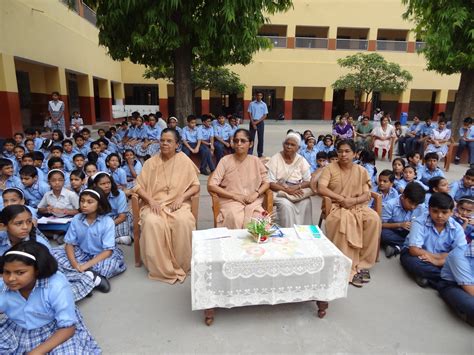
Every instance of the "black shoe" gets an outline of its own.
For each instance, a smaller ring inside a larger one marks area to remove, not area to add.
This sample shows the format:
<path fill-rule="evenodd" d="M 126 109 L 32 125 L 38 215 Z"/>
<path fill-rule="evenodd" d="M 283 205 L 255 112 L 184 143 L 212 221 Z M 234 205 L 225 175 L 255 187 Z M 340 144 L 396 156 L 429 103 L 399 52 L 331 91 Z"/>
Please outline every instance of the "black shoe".
<path fill-rule="evenodd" d="M 454 164 L 457 165 L 460 163 L 460 158 L 456 157 L 455 157 Z"/>
<path fill-rule="evenodd" d="M 200 174 L 207 176 L 211 175 L 208 173 L 210 172 L 208 172 L 205 170 L 200 170 Z"/>
<path fill-rule="evenodd" d="M 368 269 L 361 269 L 359 272 L 359 274 L 361 277 L 363 283 L 369 283 L 371 279 L 370 273 Z"/>
<path fill-rule="evenodd" d="M 388 245 L 387 245 L 385 249 L 385 254 L 387 258 L 390 258 L 396 255 L 397 255 L 398 251 L 395 247 Z"/>
<path fill-rule="evenodd" d="M 428 279 L 420 277 L 416 277 L 415 280 L 418 285 L 423 288 L 427 287 L 429 283 Z"/>
<path fill-rule="evenodd" d="M 110 291 L 111 287 L 109 282 L 106 277 L 100 275 L 94 271 L 89 269 L 94 275 L 94 283 L 98 276 L 100 279 L 100 283 L 96 286 L 93 288 L 103 293 L 107 293 Z"/>
<path fill-rule="evenodd" d="M 91 298 L 93 296 L 93 292 L 92 291 L 88 293 L 85 297 L 86 298 Z"/>

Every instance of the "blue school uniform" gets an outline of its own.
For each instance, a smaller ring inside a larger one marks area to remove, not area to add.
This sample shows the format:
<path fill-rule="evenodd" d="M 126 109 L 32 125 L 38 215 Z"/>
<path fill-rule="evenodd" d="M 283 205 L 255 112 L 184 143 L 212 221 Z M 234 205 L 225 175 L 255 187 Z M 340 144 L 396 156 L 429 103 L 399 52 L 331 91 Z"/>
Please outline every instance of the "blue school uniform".
<path fill-rule="evenodd" d="M 468 223 L 465 230 L 463 227 L 466 238 L 467 243 L 471 243 L 472 240 L 474 240 L 474 225 Z M 452 216 L 452 217 L 461 227 L 464 225 L 464 221 L 459 217 L 455 215 Z"/>
<path fill-rule="evenodd" d="M 233 137 L 235 133 L 239 128 L 239 125 L 233 126 L 229 124 L 231 129 L 230 132 L 230 136 Z"/>
<path fill-rule="evenodd" d="M 113 178 L 116 183 L 116 184 L 124 186 L 128 185 L 127 184 L 127 178 L 125 170 L 120 167 L 119 167 L 114 171 L 113 171 L 109 169 L 107 170 Z"/>
<path fill-rule="evenodd" d="M 333 145 L 329 146 L 326 146 L 323 141 L 319 141 L 315 147 L 316 153 L 321 152 L 329 153 L 331 151 L 335 150 L 334 146 Z"/>
<path fill-rule="evenodd" d="M 445 176 L 442 170 L 438 167 L 434 170 L 433 171 L 429 170 L 426 166 L 423 166 L 420 170 L 419 180 L 424 184 L 426 185 L 431 178 L 435 177 L 440 176 L 444 178 Z"/>
<path fill-rule="evenodd" d="M 38 137 L 36 137 L 32 140 L 34 140 L 34 147 L 35 151 L 40 151 L 41 149 L 41 147 L 43 143 L 43 139 Z"/>
<path fill-rule="evenodd" d="M 449 281 L 455 282 L 459 285 L 474 285 L 474 257 L 465 254 L 469 254 L 469 249 L 473 247 L 467 244 L 465 245 L 459 246 L 452 250 L 449 254 L 441 271 L 441 275 L 442 279 Z"/>
<path fill-rule="evenodd" d="M 474 186 L 470 187 L 465 187 L 463 182 L 463 178 L 450 184 L 450 189 L 449 193 L 451 196 L 456 202 L 460 200 L 461 198 L 465 196 L 474 197 Z"/>
<path fill-rule="evenodd" d="M 437 127 L 437 125 L 433 123 L 432 122 L 429 126 L 425 123 L 424 125 L 423 123 L 420 129 L 420 134 L 423 136 L 431 136 L 433 132 Z"/>
<path fill-rule="evenodd" d="M 63 152 L 61 158 L 62 158 L 64 162 L 69 161 L 70 165 L 70 166 L 74 166 L 73 163 L 73 156 L 75 155 L 74 150 L 74 149 L 70 152 L 72 153 Z"/>
<path fill-rule="evenodd" d="M 197 143 L 198 139 L 198 129 L 196 128 L 192 129 L 192 130 L 187 126 L 183 128 L 182 136 L 182 140 L 187 142 L 190 143 Z"/>
<path fill-rule="evenodd" d="M 50 191 L 50 186 L 45 181 L 38 179 L 31 187 L 26 187 L 22 184 L 21 188 L 24 193 L 25 198 L 29 206 L 36 208 L 46 192 Z"/>
<path fill-rule="evenodd" d="M 309 150 L 305 149 L 299 154 L 302 155 L 304 157 L 309 164 L 310 166 L 310 172 L 312 173 L 317 170 L 316 156 L 317 154 L 315 150 L 313 149 Z"/>
<path fill-rule="evenodd" d="M 128 132 L 128 129 L 123 129 L 125 130 L 119 129 L 116 133 L 114 137 L 116 138 L 118 142 L 123 140 L 126 135 L 127 137 Z"/>
<path fill-rule="evenodd" d="M 132 237 L 133 233 L 133 220 L 132 215 L 129 211 L 126 195 L 123 191 L 119 190 L 119 195 L 115 196 L 110 192 L 108 196 L 108 200 L 111 206 L 111 211 L 108 215 L 114 219 L 120 214 L 125 214 L 126 218 L 122 223 L 115 225 L 115 234 L 116 238 L 126 236 Z"/>
<path fill-rule="evenodd" d="M 132 175 L 129 167 L 128 164 L 123 164 L 122 167 L 126 174 L 127 182 L 127 188 L 130 189 L 134 187 L 135 185 L 135 179 Z M 134 162 L 134 167 L 133 165 L 136 174 L 139 175 L 142 169 L 142 165 L 140 161 L 136 160 Z"/>
<path fill-rule="evenodd" d="M 5 150 L 2 153 L 3 158 L 10 159 L 10 160 L 15 159 L 15 156 L 13 152 L 9 152 Z"/>
<path fill-rule="evenodd" d="M 147 126 L 146 129 L 146 139 L 151 140 L 157 141 L 160 139 L 162 130 L 158 125 L 153 126 L 155 127 Z"/>
<path fill-rule="evenodd" d="M 14 175 L 11 176 L 5 180 L 5 184 L 6 188 L 16 187 L 21 189 L 22 185 L 21 180 L 18 176 Z"/>
<path fill-rule="evenodd" d="M 401 197 L 394 199 L 392 199 L 383 204 L 382 213 L 382 223 L 390 223 L 411 222 L 423 215 L 424 211 L 423 204 L 418 205 L 413 211 L 408 211 L 404 209 L 401 201 Z"/>
<path fill-rule="evenodd" d="M 197 132 L 198 130 L 197 139 L 199 140 L 207 142 L 210 142 L 211 138 L 214 137 L 214 129 L 211 127 L 208 128 L 203 125 L 202 125 L 198 127 Z"/>
<path fill-rule="evenodd" d="M 231 137 L 232 128 L 231 127 L 228 123 L 224 123 L 224 125 L 217 123 L 218 124 L 214 125 L 214 136 L 218 137 L 225 141 L 229 141 L 229 140 Z"/>
<path fill-rule="evenodd" d="M 177 126 L 176 125 L 175 129 L 179 134 L 180 135 L 180 139 L 182 139 L 183 133 L 183 129 L 181 127 Z"/>
<path fill-rule="evenodd" d="M 384 194 L 380 191 L 378 186 L 376 185 L 372 187 L 372 191 L 376 192 L 382 195 L 382 206 L 387 202 L 393 199 L 395 199 L 399 197 L 399 193 L 398 192 L 395 188 L 391 187 L 388 193 Z M 372 198 L 369 204 L 369 207 L 372 208 L 374 207 L 374 201 Z"/>
<path fill-rule="evenodd" d="M 365 163 L 361 165 L 366 169 L 371 180 L 372 187 L 377 185 L 376 168 L 375 165 L 374 165 L 370 163 Z"/>
<path fill-rule="evenodd" d="M 77 146 L 73 148 L 73 156 L 77 154 L 81 154 L 87 157 L 87 155 L 90 151 L 90 147 L 89 147 L 85 144 L 81 147 L 79 147 Z"/>
<path fill-rule="evenodd" d="M 34 287 L 27 300 L 17 291 L 12 291 L 5 285 L 0 286 L 0 313 L 5 313 L 7 318 L 0 326 L 0 353 L 23 354 L 29 352 L 43 343 L 60 329 L 75 326 L 74 336 L 53 349 L 49 354 L 100 354 L 101 350 L 84 324 L 81 316 L 75 305 L 71 288 L 65 276 L 61 272 L 57 272 L 48 278 L 37 279 Z"/>
<path fill-rule="evenodd" d="M 405 189 L 409 182 L 402 178 L 397 183 L 397 190 L 401 193 L 402 193 L 404 189 Z M 419 184 L 425 191 L 427 191 L 429 190 L 428 186 L 427 186 L 420 181 L 418 180 L 413 180 L 412 182 Z"/>
<path fill-rule="evenodd" d="M 4 231 L 0 231 L 0 256 L 1 256 L 8 250 L 12 247 L 12 245 L 9 239 L 8 234 L 6 230 L 2 230 Z M 36 240 L 37 242 L 42 244 L 48 248 L 48 250 L 51 250 L 51 247 L 48 241 L 42 234 L 37 232 L 36 235 Z M 27 237 L 22 240 L 25 241 L 29 241 L 30 239 L 31 238 Z"/>

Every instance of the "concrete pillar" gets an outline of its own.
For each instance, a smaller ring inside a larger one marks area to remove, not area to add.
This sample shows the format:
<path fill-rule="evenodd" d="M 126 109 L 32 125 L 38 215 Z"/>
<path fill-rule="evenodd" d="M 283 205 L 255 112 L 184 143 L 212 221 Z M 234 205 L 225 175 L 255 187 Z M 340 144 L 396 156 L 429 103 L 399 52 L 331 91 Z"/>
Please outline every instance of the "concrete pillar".
<path fill-rule="evenodd" d="M 70 125 L 70 116 L 68 100 L 68 96 L 66 80 L 66 72 L 64 68 L 58 67 L 46 67 L 45 70 L 45 82 L 48 95 L 55 91 L 60 92 L 60 99 L 64 102 L 65 108 L 64 113 L 66 129 L 68 129 Z"/>
<path fill-rule="evenodd" d="M 111 85 L 110 80 L 102 79 L 98 79 L 99 93 L 100 121 L 113 121 L 112 108 L 112 100 Z"/>
<path fill-rule="evenodd" d="M 162 114 L 163 114 L 163 117 L 166 121 L 169 116 L 168 97 L 168 84 L 165 80 L 160 80 L 158 85 L 159 87 L 159 109 Z M 179 121 L 187 118 L 182 118 L 178 117 Z"/>
<path fill-rule="evenodd" d="M 332 118 L 333 98 L 333 94 L 334 92 L 332 87 L 326 87 L 324 92 L 323 101 L 323 112 L 322 114 L 323 120 L 331 120 Z"/>
<path fill-rule="evenodd" d="M 436 95 L 433 114 L 433 120 L 436 120 L 437 118 L 438 113 L 447 111 L 446 110 L 446 109 L 448 98 L 448 90 L 444 89 L 436 91 Z"/>
<path fill-rule="evenodd" d="M 416 49 L 416 36 L 414 32 L 413 31 L 409 31 L 407 37 L 407 52 L 410 53 L 414 53 Z"/>
<path fill-rule="evenodd" d="M 411 93 L 411 89 L 407 88 L 405 91 L 400 94 L 400 96 L 397 107 L 397 110 L 395 114 L 395 117 L 392 118 L 395 120 L 399 120 L 401 113 L 404 112 L 408 113 L 409 111 L 409 106 Z"/>
<path fill-rule="evenodd" d="M 247 118 L 249 117 L 247 112 L 249 105 L 252 100 L 252 87 L 250 86 L 251 87 L 246 87 L 244 91 L 244 104 L 243 119 Z"/>
<path fill-rule="evenodd" d="M 112 83 L 113 87 L 113 96 L 115 100 L 116 101 L 112 104 L 119 105 L 124 105 L 125 103 L 124 104 L 125 99 L 124 84 L 120 82 L 114 82 Z"/>
<path fill-rule="evenodd" d="M 79 102 L 80 112 L 85 124 L 91 125 L 96 123 L 96 117 L 94 96 L 93 79 L 92 75 L 77 75 Z"/>
<path fill-rule="evenodd" d="M 337 30 L 337 26 L 330 26 L 328 32 L 328 50 L 335 50 L 336 48 Z"/>
<path fill-rule="evenodd" d="M 376 45 L 378 30 L 377 28 L 371 28 L 369 29 L 368 38 L 368 46 L 367 50 L 370 51 L 375 51 L 376 49 Z"/>
<path fill-rule="evenodd" d="M 0 53 L 0 115 L 2 122 L 0 125 L 0 138 L 6 138 L 13 137 L 13 133 L 23 131 L 23 126 L 21 117 L 20 106 L 14 59 L 13 56 Z"/>
<path fill-rule="evenodd" d="M 293 109 L 293 89 L 295 89 L 291 86 L 287 86 L 285 87 L 284 98 L 284 112 L 285 120 L 291 120 L 293 115 L 292 111 Z"/>
<path fill-rule="evenodd" d="M 206 114 L 210 112 L 210 91 L 208 90 L 201 90 L 201 114 Z"/>
<path fill-rule="evenodd" d="M 288 25 L 287 28 L 287 35 L 286 33 L 287 41 L 287 48 L 291 48 L 289 49 L 295 48 L 295 34 L 296 26 L 294 25 Z"/>

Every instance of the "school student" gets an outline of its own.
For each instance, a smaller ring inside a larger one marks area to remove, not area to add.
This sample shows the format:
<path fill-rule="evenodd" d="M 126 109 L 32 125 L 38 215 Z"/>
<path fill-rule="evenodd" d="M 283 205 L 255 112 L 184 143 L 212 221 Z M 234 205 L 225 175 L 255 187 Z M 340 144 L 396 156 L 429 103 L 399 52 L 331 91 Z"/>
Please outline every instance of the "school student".
<path fill-rule="evenodd" d="M 469 168 L 466 172 L 462 178 L 462 179 L 453 182 L 450 186 L 450 194 L 456 202 L 463 196 L 469 196 L 474 197 L 474 168 Z"/>
<path fill-rule="evenodd" d="M 74 168 L 71 161 L 68 160 L 63 157 L 63 148 L 60 146 L 55 146 L 51 148 L 51 152 L 49 158 L 49 159 L 54 158 L 59 158 L 62 160 L 64 168 L 65 171 L 68 172 L 72 171 Z"/>
<path fill-rule="evenodd" d="M 423 205 L 425 197 L 425 190 L 419 185 L 414 182 L 407 185 L 400 197 L 390 200 L 383 204 L 382 217 L 381 245 L 385 247 L 385 252 L 387 259 L 400 253 L 406 238 L 412 226 L 413 221 L 424 213 Z"/>
<path fill-rule="evenodd" d="M 406 154 L 407 161 L 408 165 L 412 166 L 415 170 L 418 181 L 421 177 L 421 170 L 423 166 L 421 162 L 421 156 L 419 152 L 417 151 L 413 151 Z"/>
<path fill-rule="evenodd" d="M 81 316 L 75 305 L 71 289 L 65 276 L 58 269 L 58 264 L 45 246 L 34 241 L 27 241 L 16 245 L 7 251 L 0 260 L 0 271 L 3 275 L 4 286 L 0 291 L 0 313 L 6 314 L 6 319 L 0 323 L 0 353 L 11 354 L 100 354 L 101 350 L 84 324 Z"/>
<path fill-rule="evenodd" d="M 217 118 L 216 123 L 213 127 L 214 129 L 214 146 L 215 150 L 216 164 L 218 164 L 221 159 L 224 155 L 226 147 L 228 149 L 232 148 L 231 147 L 230 141 L 232 128 L 229 124 L 225 122 L 225 118 L 224 114 L 219 114 Z"/>
<path fill-rule="evenodd" d="M 313 173 L 315 172 L 317 168 L 316 157 L 317 153 L 314 147 L 316 143 L 316 139 L 312 136 L 308 136 L 305 141 L 304 149 L 303 147 L 301 151 L 300 149 L 300 154 L 303 156 L 310 166 L 310 172 Z"/>
<path fill-rule="evenodd" d="M 5 158 L 10 159 L 14 159 L 14 154 L 15 140 L 12 138 L 6 138 L 3 144 L 3 150 L 1 155 Z"/>
<path fill-rule="evenodd" d="M 448 180 L 443 177 L 439 176 L 431 178 L 428 182 L 428 192 L 426 193 L 425 200 L 425 208 L 428 209 L 429 203 L 429 198 L 430 200 L 432 194 L 438 192 L 449 193 L 449 185 Z"/>
<path fill-rule="evenodd" d="M 64 114 L 65 106 L 64 102 L 60 100 L 60 96 L 58 92 L 52 92 L 52 100 L 50 100 L 48 104 L 48 108 L 49 114 L 51 118 L 51 130 L 60 130 L 61 132 L 65 132 L 65 123 Z"/>
<path fill-rule="evenodd" d="M 471 243 L 474 238 L 474 198 L 470 196 L 465 196 L 460 198 L 453 213 L 453 219 L 461 225 L 465 233 L 467 243 Z"/>
<path fill-rule="evenodd" d="M 110 205 L 111 211 L 107 214 L 113 219 L 115 226 L 115 237 L 116 243 L 121 244 L 130 245 L 132 241 L 133 229 L 133 222 L 132 215 L 129 210 L 125 193 L 119 189 L 113 177 L 108 172 L 99 172 L 93 175 L 89 181 L 89 186 L 99 187 L 104 193 Z"/>
<path fill-rule="evenodd" d="M 446 122 L 443 118 L 438 121 L 438 127 L 432 131 L 431 135 L 427 141 L 429 143 L 426 149 L 425 153 L 429 153 L 433 152 L 437 154 L 440 160 L 445 157 L 448 151 L 448 143 L 451 137 L 451 130 L 446 128 Z"/>
<path fill-rule="evenodd" d="M 465 245 L 466 241 L 463 229 L 452 217 L 454 206 L 454 202 L 450 195 L 446 193 L 434 193 L 431 197 L 429 203 L 429 211 L 422 216 L 418 217 L 412 224 L 401 253 L 400 261 L 402 265 L 408 273 L 414 276 L 415 280 L 419 286 L 424 287 L 430 285 L 436 288 L 437 284 L 440 279 L 440 271 L 445 262 L 448 253 L 456 247 Z"/>
<path fill-rule="evenodd" d="M 375 164 L 376 156 L 374 152 L 369 150 L 362 150 L 359 155 L 360 159 L 360 165 L 361 165 L 367 170 L 372 186 L 376 186 L 377 182 L 377 170 Z"/>
<path fill-rule="evenodd" d="M 21 187 L 21 180 L 16 176 L 14 174 L 13 162 L 9 159 L 4 158 L 0 158 L 0 191 L 2 191 L 9 187 Z"/>
<path fill-rule="evenodd" d="M 68 268 L 72 267 L 80 273 L 92 272 L 94 275 L 94 280 L 99 291 L 106 293 L 110 291 L 110 286 L 108 279 L 121 273 L 126 270 L 126 266 L 123 253 L 120 249 L 116 247 L 114 221 L 107 215 L 111 210 L 110 205 L 103 191 L 100 188 L 84 189 L 80 195 L 80 207 L 81 213 L 74 217 L 64 239 L 66 244 L 65 249 L 59 248 L 54 249 L 53 252 L 59 264 Z"/>
<path fill-rule="evenodd" d="M 426 185 L 430 179 L 436 176 L 440 176 L 445 177 L 443 172 L 438 166 L 438 154 L 434 152 L 430 152 L 425 155 L 425 165 L 420 169 L 420 173 L 419 180 L 425 184 Z"/>
<path fill-rule="evenodd" d="M 25 137 L 25 147 L 30 151 L 39 151 L 41 148 L 43 141 L 43 139 L 38 136 L 35 129 L 33 128 L 28 128 L 24 131 Z M 26 140 L 32 140 L 33 142 L 33 147 L 30 148 L 26 146 Z M 30 149 L 33 148 L 32 150 Z"/>
<path fill-rule="evenodd" d="M 43 197 L 50 189 L 49 185 L 44 181 L 39 179 L 38 174 L 36 168 L 30 165 L 26 165 L 20 169 L 21 185 L 20 187 L 23 191 L 26 199 L 29 205 L 35 208 L 37 208 L 39 204 Z"/>
<path fill-rule="evenodd" d="M 63 171 L 58 169 L 51 169 L 47 176 L 51 190 L 45 193 L 42 199 L 38 205 L 38 211 L 42 214 L 51 214 L 57 217 L 73 216 L 78 213 L 79 203 L 77 195 L 75 193 L 64 188 L 65 182 L 65 175 Z"/>
<path fill-rule="evenodd" d="M 142 169 L 142 165 L 140 161 L 136 159 L 135 154 L 132 149 L 126 149 L 123 154 L 122 169 L 125 171 L 127 180 L 127 189 L 132 189 L 135 185 L 135 181 L 137 177 L 140 173 Z"/>
<path fill-rule="evenodd" d="M 394 177 L 394 187 L 398 192 L 398 185 L 401 180 L 403 180 L 403 170 L 405 166 L 405 162 L 404 159 L 400 158 L 394 158 L 392 162 L 392 170 Z"/>
<path fill-rule="evenodd" d="M 90 149 L 91 148 L 87 145 L 85 143 L 84 137 L 80 134 L 78 133 L 73 136 L 74 141 L 76 145 L 73 150 L 73 154 L 81 154 L 84 156 L 85 156 L 89 153 Z"/>
<path fill-rule="evenodd" d="M 121 161 L 120 156 L 116 153 L 112 153 L 107 156 L 105 162 L 108 169 L 107 170 L 114 180 L 119 188 L 125 189 L 127 185 L 127 178 L 125 170 L 121 168 Z"/>
<path fill-rule="evenodd" d="M 333 139 L 332 135 L 328 134 L 329 135 L 324 136 L 324 138 L 320 141 L 317 143 L 316 148 L 315 148 L 317 152 L 323 151 L 327 153 L 328 153 L 335 150 L 333 143 Z"/>
<path fill-rule="evenodd" d="M 338 162 L 338 155 L 336 150 L 332 150 L 327 153 L 328 161 L 329 163 Z"/>
<path fill-rule="evenodd" d="M 399 193 L 402 193 L 408 183 L 413 182 L 418 184 L 426 191 L 428 191 L 428 186 L 427 186 L 417 179 L 417 174 L 415 169 L 410 165 L 407 165 L 403 168 L 403 172 L 402 179 L 397 182 L 397 189 Z"/>
<path fill-rule="evenodd" d="M 30 206 L 26 204 L 25 196 L 22 190 L 18 188 L 12 187 L 13 188 L 8 188 L 2 192 L 1 209 L 2 209 L 11 205 L 22 205 L 26 206 L 31 213 L 34 225 L 37 226 L 37 209 Z"/>
<path fill-rule="evenodd" d="M 214 153 L 214 130 L 211 124 L 211 115 L 203 115 L 201 119 L 202 125 L 198 127 L 197 131 L 198 131 L 197 137 L 199 142 L 200 142 L 200 146 L 204 153 L 203 154 L 205 160 L 203 166 L 201 161 L 201 166 L 203 171 L 207 171 L 207 167 L 212 173 L 215 169 L 215 167 L 212 156 Z"/>
<path fill-rule="evenodd" d="M 83 169 L 85 162 L 85 157 L 83 154 L 79 153 L 73 155 L 73 162 L 75 169 Z"/>
<path fill-rule="evenodd" d="M 469 163 L 471 168 L 474 167 L 474 130 L 473 121 L 471 117 L 466 117 L 463 121 L 463 126 L 459 130 L 459 141 L 454 163 L 459 164 L 462 154 L 465 148 L 468 148 L 469 156 Z"/>
<path fill-rule="evenodd" d="M 372 191 L 376 192 L 382 195 L 382 203 L 384 204 L 391 200 L 399 197 L 399 194 L 395 188 L 393 188 L 394 176 L 392 170 L 385 169 L 379 174 L 378 179 L 378 183 L 372 187 Z M 373 199 L 368 206 L 373 207 Z"/>
<path fill-rule="evenodd" d="M 86 184 L 85 186 L 84 183 L 86 176 L 83 170 L 81 170 L 75 169 L 77 170 L 73 170 L 70 174 L 70 190 L 76 193 L 79 198 L 80 191 L 81 192 L 86 188 Z"/>
<path fill-rule="evenodd" d="M 198 138 L 198 130 L 196 127 L 196 117 L 193 115 L 189 115 L 187 118 L 187 126 L 183 128 L 183 132 L 182 141 L 183 144 L 182 148 L 182 152 L 189 156 L 192 154 L 197 154 L 199 153 L 201 161 L 200 166 L 200 173 L 204 175 L 210 175 L 206 170 L 207 166 L 208 157 L 210 155 L 210 151 L 203 148 L 201 142 Z"/>

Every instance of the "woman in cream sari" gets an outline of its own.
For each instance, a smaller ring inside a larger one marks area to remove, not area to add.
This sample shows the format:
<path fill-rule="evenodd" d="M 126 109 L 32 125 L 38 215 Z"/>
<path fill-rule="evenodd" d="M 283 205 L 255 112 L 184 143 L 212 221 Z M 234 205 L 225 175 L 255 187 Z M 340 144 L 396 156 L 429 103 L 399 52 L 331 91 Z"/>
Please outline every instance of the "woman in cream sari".
<path fill-rule="evenodd" d="M 301 155 L 297 154 L 302 139 L 298 133 L 290 132 L 283 143 L 283 150 L 272 157 L 267 164 L 270 186 L 274 194 L 274 204 L 276 208 L 276 223 L 283 227 L 293 227 L 294 224 L 312 224 L 312 206 L 310 197 L 313 193 L 309 187 L 311 178 L 310 167 L 308 163 Z"/>
<path fill-rule="evenodd" d="M 264 211 L 262 205 L 263 199 L 263 195 L 269 187 L 266 168 L 256 156 L 248 155 L 248 151 L 253 142 L 250 141 L 250 134 L 248 130 L 244 129 L 238 129 L 233 136 L 233 146 L 235 153 L 223 157 L 208 182 L 208 191 L 215 193 L 219 196 L 220 208 L 219 214 L 217 218 L 217 226 L 233 229 L 242 229 L 249 223 L 252 217 L 256 217 Z"/>
<path fill-rule="evenodd" d="M 140 247 L 143 262 L 149 273 L 149 278 L 173 284 L 177 281 L 182 282 L 190 269 L 192 232 L 195 228 L 196 221 L 191 212 L 190 197 L 200 192 L 198 170 L 189 158 L 181 152 L 175 153 L 178 146 L 178 133 L 173 129 L 164 129 L 161 135 L 160 141 L 161 151 L 145 162 L 141 172 L 136 181 L 136 185 L 133 190 L 144 200 L 145 204 L 140 211 L 141 231 Z"/>
<path fill-rule="evenodd" d="M 331 210 L 327 211 L 326 224 L 326 230 L 328 238 L 348 257 L 352 260 L 352 267 L 350 279 L 350 283 L 357 287 L 362 287 L 363 283 L 371 281 L 368 269 L 372 267 L 376 260 L 379 240 L 381 231 L 381 220 L 375 211 L 369 208 L 367 204 L 370 199 L 371 182 L 367 172 L 362 166 L 353 163 L 356 149 L 353 140 L 342 140 L 337 143 L 338 161 L 330 164 L 324 168 L 318 181 L 318 191 L 320 195 L 328 197 L 332 200 Z"/>

